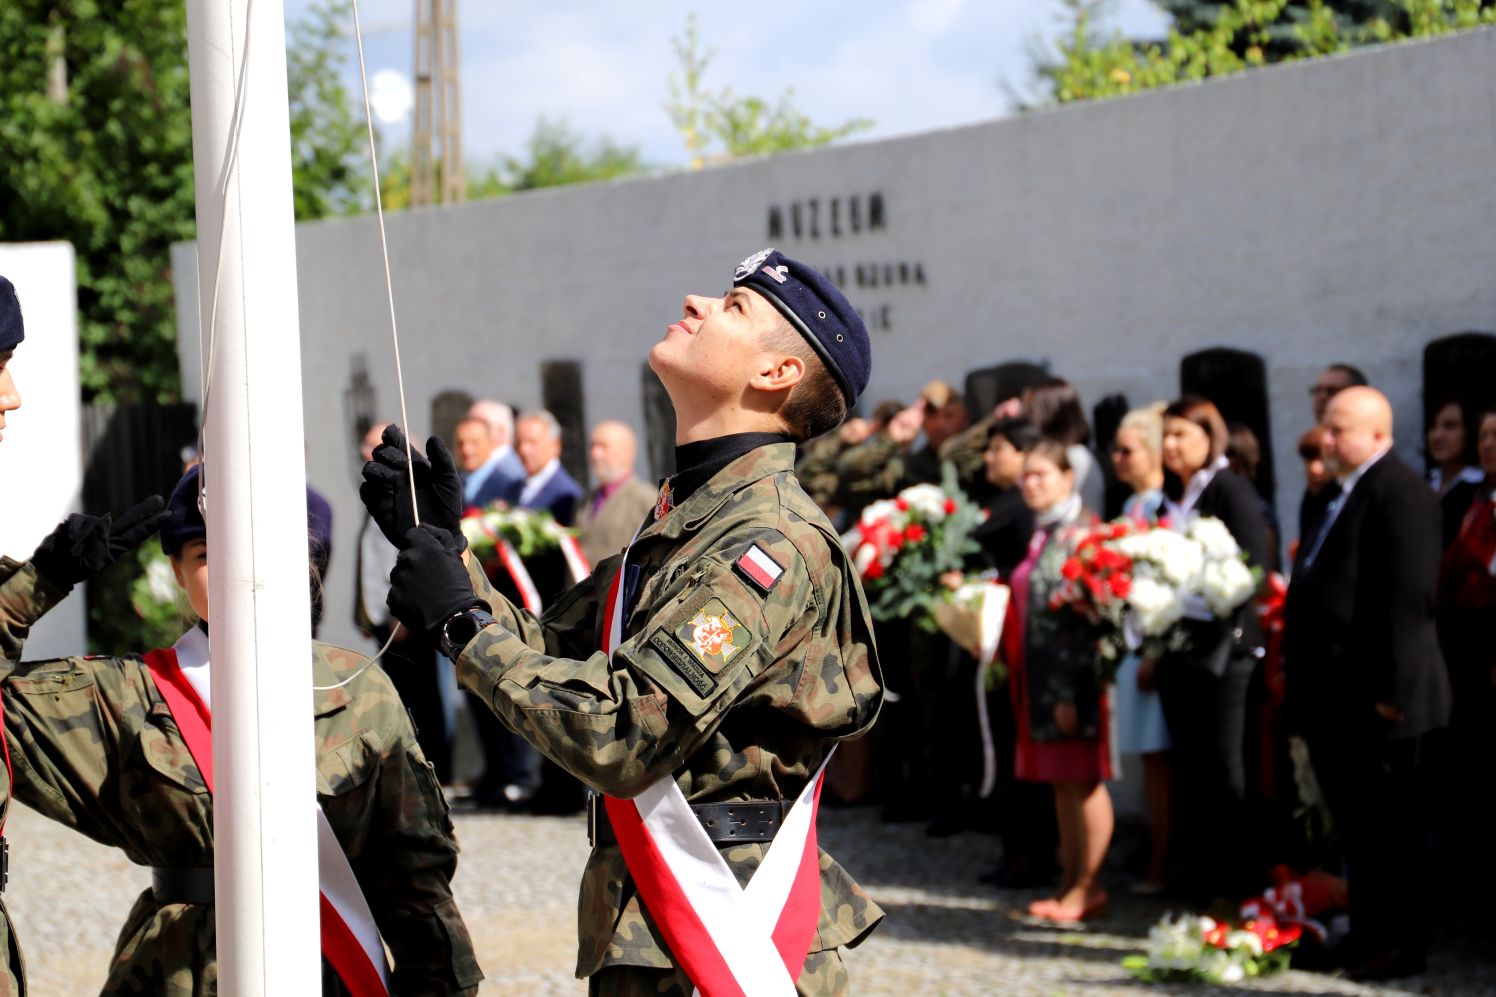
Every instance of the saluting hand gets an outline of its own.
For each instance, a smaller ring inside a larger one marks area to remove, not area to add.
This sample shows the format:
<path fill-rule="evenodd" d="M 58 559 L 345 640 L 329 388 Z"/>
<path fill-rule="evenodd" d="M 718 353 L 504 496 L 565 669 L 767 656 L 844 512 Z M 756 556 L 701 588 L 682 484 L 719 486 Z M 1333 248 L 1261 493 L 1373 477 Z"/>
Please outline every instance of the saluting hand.
<path fill-rule="evenodd" d="M 123 513 L 116 522 L 108 513 L 102 516 L 70 515 L 41 543 L 30 560 L 40 576 L 60 588 L 70 588 L 97 575 L 161 528 L 171 515 L 164 511 L 164 500 L 158 495 L 153 495 Z"/>
<path fill-rule="evenodd" d="M 373 451 L 371 460 L 364 465 L 360 496 L 371 517 L 388 541 L 397 548 L 405 548 L 409 531 L 416 527 L 416 512 L 421 523 L 438 527 L 452 536 L 459 552 L 467 547 L 461 531 L 462 487 L 455 463 L 444 442 L 437 436 L 429 437 L 426 456 L 414 449 L 408 464 L 406 453 L 406 437 L 400 427 L 392 425 L 385 429 L 381 445 Z M 413 503 L 407 467 L 413 468 L 416 490 Z"/>
<path fill-rule="evenodd" d="M 478 604 L 470 578 L 461 558 L 461 538 L 429 523 L 423 523 L 422 527 L 410 529 L 398 545 L 401 551 L 391 572 L 387 604 L 392 614 L 412 633 L 429 634 L 451 617 Z"/>

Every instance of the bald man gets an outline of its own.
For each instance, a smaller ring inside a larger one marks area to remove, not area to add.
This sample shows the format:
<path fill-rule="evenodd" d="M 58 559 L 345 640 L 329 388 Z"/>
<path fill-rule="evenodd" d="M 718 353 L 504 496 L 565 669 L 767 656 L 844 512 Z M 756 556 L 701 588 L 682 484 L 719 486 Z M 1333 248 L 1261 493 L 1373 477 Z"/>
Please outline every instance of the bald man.
<path fill-rule="evenodd" d="M 638 445 L 631 427 L 619 421 L 604 421 L 595 426 L 590 437 L 589 464 L 595 485 L 584 498 L 578 511 L 576 524 L 581 532 L 580 543 L 590 565 L 620 551 L 629 544 L 646 514 L 653 511 L 658 489 L 634 476 Z"/>
<path fill-rule="evenodd" d="M 1421 797 L 1420 768 L 1428 736 L 1448 724 L 1451 694 L 1436 634 L 1434 612 L 1441 543 L 1439 504 L 1417 473 L 1393 454 L 1393 415 L 1386 397 L 1372 388 L 1357 385 L 1336 393 L 1325 410 L 1322 446 L 1337 476 L 1336 491 L 1316 535 L 1302 544 L 1288 593 L 1284 651 L 1291 725 L 1309 746 L 1311 759 L 1346 850 L 1350 884 L 1352 931 L 1344 957 L 1353 976 L 1366 980 L 1392 979 L 1424 971 L 1426 943 L 1420 921 L 1407 913 L 1422 909 L 1427 807 Z"/>

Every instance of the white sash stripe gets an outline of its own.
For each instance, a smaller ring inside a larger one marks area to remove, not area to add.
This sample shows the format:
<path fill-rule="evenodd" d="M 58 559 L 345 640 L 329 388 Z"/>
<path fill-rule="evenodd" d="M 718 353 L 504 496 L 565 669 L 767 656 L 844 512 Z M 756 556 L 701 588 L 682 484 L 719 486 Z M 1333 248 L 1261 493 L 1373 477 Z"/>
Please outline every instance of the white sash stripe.
<path fill-rule="evenodd" d="M 752 997 L 795 997 L 798 969 L 792 976 L 772 937 L 795 883 L 813 826 L 815 795 L 835 746 L 803 789 L 746 888 L 740 886 L 716 845 L 712 842 L 672 775 L 664 776 L 628 803 L 637 809 L 646 832 L 743 993 Z M 620 563 L 604 650 L 610 654 L 623 642 L 627 548 Z M 817 860 L 817 896 L 819 900 L 819 865 Z"/>
<path fill-rule="evenodd" d="M 344 851 L 322 808 L 319 804 L 316 809 L 318 838 L 319 886 L 321 893 L 332 905 L 354 936 L 380 977 L 387 992 L 390 986 L 389 971 L 384 946 L 373 915 Z"/>

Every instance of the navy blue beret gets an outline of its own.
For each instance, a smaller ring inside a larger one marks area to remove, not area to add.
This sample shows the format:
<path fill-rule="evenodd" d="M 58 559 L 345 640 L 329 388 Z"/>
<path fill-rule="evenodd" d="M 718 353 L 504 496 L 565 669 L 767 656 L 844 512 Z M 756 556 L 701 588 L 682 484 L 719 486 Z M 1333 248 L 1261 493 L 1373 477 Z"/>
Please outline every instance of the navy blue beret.
<path fill-rule="evenodd" d="M 200 466 L 193 466 L 175 486 L 168 500 L 166 508 L 170 518 L 160 531 L 160 540 L 163 551 L 170 556 L 178 556 L 188 541 L 206 537 L 206 527 L 198 502 Z"/>
<path fill-rule="evenodd" d="M 14 349 L 24 338 L 24 330 L 21 310 L 13 284 L 4 277 L 0 275 L 0 352 L 7 352 Z"/>
<path fill-rule="evenodd" d="M 766 298 L 813 347 L 841 388 L 849 407 L 854 405 L 868 383 L 871 371 L 871 344 L 865 324 L 845 296 L 819 272 L 770 248 L 757 253 L 740 263 L 733 278 L 735 286 L 751 288 Z"/>
<path fill-rule="evenodd" d="M 201 465 L 194 465 L 174 487 L 166 507 L 170 518 L 160 531 L 160 540 L 163 551 L 170 556 L 178 555 L 189 541 L 204 538 L 206 534 L 205 522 L 198 504 L 198 483 Z M 315 545 L 320 545 L 323 551 L 330 550 L 332 510 L 327 501 L 307 487 L 309 544 L 315 551 Z"/>

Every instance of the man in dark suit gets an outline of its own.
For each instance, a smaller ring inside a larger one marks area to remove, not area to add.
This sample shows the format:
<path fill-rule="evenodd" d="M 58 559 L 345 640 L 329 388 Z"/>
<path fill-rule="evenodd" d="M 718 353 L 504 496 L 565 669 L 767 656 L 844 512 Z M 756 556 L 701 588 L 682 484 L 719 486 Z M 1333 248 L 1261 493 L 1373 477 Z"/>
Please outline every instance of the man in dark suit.
<path fill-rule="evenodd" d="M 511 484 L 504 497 L 513 505 L 527 509 L 548 511 L 563 526 L 573 525 L 583 490 L 561 465 L 562 433 L 560 425 L 552 414 L 544 410 L 536 410 L 522 415 L 516 422 L 516 448 L 527 475 L 523 481 Z"/>
<path fill-rule="evenodd" d="M 490 405 L 507 412 L 507 407 L 489 402 L 479 402 L 455 427 L 453 448 L 462 477 L 464 506 L 471 508 L 481 508 L 504 495 L 524 479 L 525 471 L 508 442 L 502 425 L 497 426 L 478 406 Z"/>
<path fill-rule="evenodd" d="M 1388 979 L 1422 972 L 1425 962 L 1424 925 L 1419 922 L 1426 833 L 1425 808 L 1420 803 L 1420 769 L 1426 736 L 1448 724 L 1450 691 L 1435 628 L 1435 598 L 1440 552 L 1440 508 L 1422 478 L 1392 453 L 1392 411 L 1384 395 L 1360 385 L 1339 391 L 1330 401 L 1324 417 L 1324 449 L 1338 476 L 1339 488 L 1315 535 L 1302 543 L 1287 598 L 1285 656 L 1290 723 L 1304 738 L 1335 824 L 1343 837 L 1349 869 L 1352 931 L 1348 956 L 1353 975 L 1365 979 Z"/>

